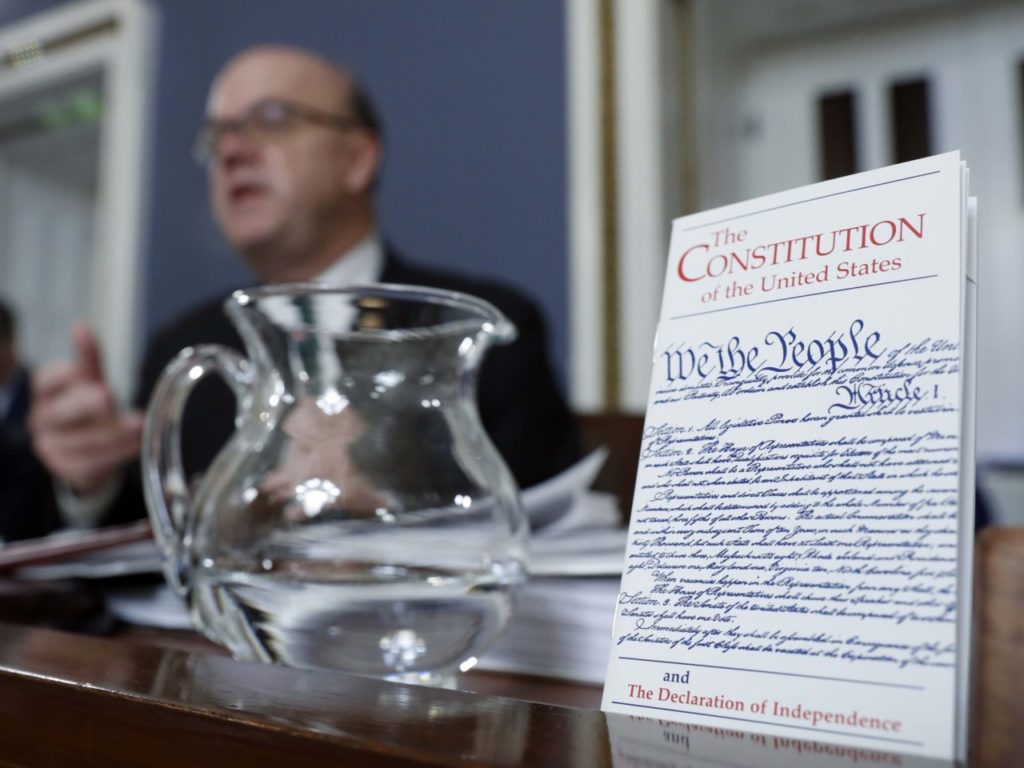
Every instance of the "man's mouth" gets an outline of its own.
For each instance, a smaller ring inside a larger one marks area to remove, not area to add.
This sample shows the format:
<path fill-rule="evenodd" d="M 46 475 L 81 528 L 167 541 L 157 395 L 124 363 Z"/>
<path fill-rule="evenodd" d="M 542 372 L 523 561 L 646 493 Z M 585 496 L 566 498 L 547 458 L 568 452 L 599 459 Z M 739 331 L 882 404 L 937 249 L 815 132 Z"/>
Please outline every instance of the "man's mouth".
<path fill-rule="evenodd" d="M 229 189 L 229 199 L 232 204 L 243 204 L 260 197 L 264 195 L 267 191 L 265 186 L 259 183 L 253 182 L 240 182 L 232 185 Z"/>

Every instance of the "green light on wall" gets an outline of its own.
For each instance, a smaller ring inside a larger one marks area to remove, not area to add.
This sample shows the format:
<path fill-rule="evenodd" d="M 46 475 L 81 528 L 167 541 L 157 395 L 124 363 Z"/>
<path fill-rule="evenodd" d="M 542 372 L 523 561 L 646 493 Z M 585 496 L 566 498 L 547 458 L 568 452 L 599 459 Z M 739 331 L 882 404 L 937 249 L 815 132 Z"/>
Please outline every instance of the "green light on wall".
<path fill-rule="evenodd" d="M 84 87 L 73 90 L 57 99 L 48 100 L 39 106 L 36 117 L 42 127 L 48 130 L 62 130 L 78 126 L 98 123 L 102 116 L 104 107 L 103 96 L 98 89 L 91 87 Z"/>

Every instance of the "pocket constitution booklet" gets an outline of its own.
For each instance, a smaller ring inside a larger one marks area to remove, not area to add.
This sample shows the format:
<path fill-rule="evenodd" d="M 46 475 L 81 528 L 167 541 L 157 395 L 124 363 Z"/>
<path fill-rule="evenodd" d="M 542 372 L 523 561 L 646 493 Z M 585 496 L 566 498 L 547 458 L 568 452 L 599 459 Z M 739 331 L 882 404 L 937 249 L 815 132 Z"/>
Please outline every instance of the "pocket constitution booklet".
<path fill-rule="evenodd" d="M 967 170 L 956 152 L 822 183 L 677 219 L 673 226 L 640 463 L 603 701 L 607 711 L 948 758 L 963 757 L 965 749 L 974 492 L 973 430 L 974 204 L 966 196 Z"/>

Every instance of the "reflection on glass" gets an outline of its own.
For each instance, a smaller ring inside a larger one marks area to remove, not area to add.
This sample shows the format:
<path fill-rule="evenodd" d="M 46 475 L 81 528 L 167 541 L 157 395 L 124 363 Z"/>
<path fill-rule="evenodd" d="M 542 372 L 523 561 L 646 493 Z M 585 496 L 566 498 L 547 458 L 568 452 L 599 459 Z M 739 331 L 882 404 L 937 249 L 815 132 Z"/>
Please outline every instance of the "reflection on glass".
<path fill-rule="evenodd" d="M 606 714 L 613 764 L 617 768 L 630 768 L 641 765 L 665 768 L 792 768 L 862 768 L 866 766 L 899 766 L 903 768 L 953 768 L 953 762 L 891 752 L 881 748 L 824 743 L 793 737 L 749 732 L 727 727 L 715 728 L 685 723 L 614 714 Z"/>

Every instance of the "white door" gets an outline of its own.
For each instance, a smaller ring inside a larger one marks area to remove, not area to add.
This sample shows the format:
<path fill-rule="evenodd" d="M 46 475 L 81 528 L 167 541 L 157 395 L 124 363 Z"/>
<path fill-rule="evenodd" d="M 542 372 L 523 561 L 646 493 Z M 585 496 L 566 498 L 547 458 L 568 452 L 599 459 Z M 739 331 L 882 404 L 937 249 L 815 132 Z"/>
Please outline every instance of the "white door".
<path fill-rule="evenodd" d="M 73 321 L 91 316 L 91 295 L 82 288 L 91 285 L 95 269 L 94 247 L 98 194 L 99 121 L 103 108 L 102 83 L 98 75 L 83 82 L 79 79 L 34 92 L 29 99 L 16 100 L 0 105 L 0 298 L 17 312 L 19 345 L 26 362 L 33 366 L 71 354 L 68 329 Z"/>
<path fill-rule="evenodd" d="M 925 83 L 932 153 L 960 149 L 971 170 L 971 190 L 979 199 L 980 274 L 979 291 L 978 449 L 982 458 L 1024 454 L 1024 407 L 1018 397 L 1024 382 L 1024 356 L 1020 339 L 1024 333 L 1024 163 L 1022 156 L 1024 97 L 1024 8 L 1020 4 L 960 14 L 934 15 L 930 20 L 918 13 L 904 24 L 885 24 L 769 46 L 747 60 L 739 91 L 739 114 L 743 128 L 737 149 L 737 200 L 821 180 L 820 98 L 829 94 L 846 93 L 852 95 L 854 140 L 860 171 L 896 161 L 891 92 L 893 85 L 911 80 Z"/>
<path fill-rule="evenodd" d="M 143 259 L 141 254 L 147 206 L 148 130 L 151 103 L 155 13 L 145 0 L 97 0 L 66 4 L 0 29 L 0 295 L 19 311 L 21 348 L 28 359 L 37 364 L 69 354 L 71 320 L 88 320 L 101 340 L 108 378 L 123 399 L 130 391 L 140 337 L 139 306 Z"/>

